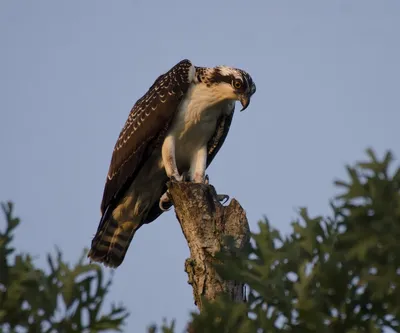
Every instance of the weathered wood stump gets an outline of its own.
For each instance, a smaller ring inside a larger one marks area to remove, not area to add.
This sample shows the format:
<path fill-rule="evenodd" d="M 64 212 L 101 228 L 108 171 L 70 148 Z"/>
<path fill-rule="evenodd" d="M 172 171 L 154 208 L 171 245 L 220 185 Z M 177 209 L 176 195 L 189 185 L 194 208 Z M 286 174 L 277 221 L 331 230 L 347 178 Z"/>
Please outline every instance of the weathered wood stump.
<path fill-rule="evenodd" d="M 235 301 L 241 302 L 245 301 L 245 294 L 244 285 L 235 281 L 224 281 L 217 273 L 212 263 L 216 262 L 215 254 L 224 246 L 224 236 L 233 236 L 237 250 L 242 249 L 250 239 L 250 233 L 246 213 L 237 200 L 232 199 L 228 206 L 223 206 L 218 200 L 215 188 L 211 185 L 172 181 L 168 183 L 169 196 L 173 203 L 176 215 L 179 221 L 190 250 L 190 256 L 185 263 L 185 270 L 188 275 L 188 282 L 192 285 L 195 304 L 201 312 L 202 306 L 201 296 L 208 300 L 214 300 L 220 293 L 226 293 Z"/>

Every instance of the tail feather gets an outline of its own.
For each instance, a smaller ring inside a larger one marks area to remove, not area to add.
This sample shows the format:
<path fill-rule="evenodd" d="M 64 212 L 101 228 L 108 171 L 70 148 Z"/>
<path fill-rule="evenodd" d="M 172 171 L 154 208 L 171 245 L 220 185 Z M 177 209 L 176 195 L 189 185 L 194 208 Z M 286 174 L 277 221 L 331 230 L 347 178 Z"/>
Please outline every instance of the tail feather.
<path fill-rule="evenodd" d="M 104 221 L 93 239 L 90 251 L 89 250 L 88 257 L 93 261 L 102 263 L 106 266 L 116 268 L 122 263 L 134 235 L 141 225 L 141 222 L 129 221 L 119 223 L 111 216 L 106 220 Z"/>
<path fill-rule="evenodd" d="M 160 197 L 164 178 L 160 182 L 159 189 L 153 183 L 158 184 L 157 177 L 155 178 L 154 173 L 151 168 L 146 168 L 141 175 L 136 178 L 129 188 L 119 200 L 114 203 L 107 206 L 100 221 L 96 234 L 93 239 L 88 256 L 92 261 L 103 263 L 106 266 L 116 268 L 122 263 L 132 240 L 136 232 L 146 221 L 149 210 Z M 148 184 L 152 184 L 150 188 Z M 164 172 L 161 176 L 164 177 Z"/>

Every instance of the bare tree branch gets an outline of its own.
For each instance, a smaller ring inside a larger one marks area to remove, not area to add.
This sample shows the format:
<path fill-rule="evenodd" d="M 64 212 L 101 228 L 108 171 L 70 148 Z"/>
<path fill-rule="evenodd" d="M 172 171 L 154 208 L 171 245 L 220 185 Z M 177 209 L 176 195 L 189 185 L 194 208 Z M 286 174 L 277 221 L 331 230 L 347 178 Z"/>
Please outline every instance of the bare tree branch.
<path fill-rule="evenodd" d="M 250 233 L 246 213 L 237 200 L 232 199 L 228 206 L 223 206 L 218 200 L 214 187 L 210 185 L 172 181 L 168 183 L 169 195 L 174 205 L 175 212 L 189 247 L 191 256 L 185 263 L 185 270 L 188 275 L 188 282 L 192 285 L 195 303 L 200 311 L 202 308 L 201 295 L 208 300 L 214 300 L 219 293 L 227 293 L 235 301 L 245 301 L 244 285 L 233 281 L 224 281 L 217 273 L 212 264 L 218 260 L 214 256 L 224 245 L 224 236 L 232 236 L 235 241 L 235 246 L 239 249 L 243 248 L 249 240 Z"/>

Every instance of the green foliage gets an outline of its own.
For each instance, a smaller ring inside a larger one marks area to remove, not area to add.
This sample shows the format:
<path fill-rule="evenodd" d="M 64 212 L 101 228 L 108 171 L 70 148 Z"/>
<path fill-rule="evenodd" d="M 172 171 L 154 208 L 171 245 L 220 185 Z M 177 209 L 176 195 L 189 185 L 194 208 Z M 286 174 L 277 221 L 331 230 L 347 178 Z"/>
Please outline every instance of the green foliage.
<path fill-rule="evenodd" d="M 390 151 L 380 161 L 371 150 L 367 150 L 369 160 L 347 168 L 349 180 L 334 182 L 341 192 L 331 203 L 332 215 L 311 217 L 305 208 L 300 209 L 298 220 L 292 222 L 292 232 L 284 237 L 271 226 L 266 218 L 259 223 L 259 232 L 252 234 L 252 240 L 247 249 L 233 258 L 224 253 L 219 254 L 224 264 L 216 267 L 223 278 L 244 282 L 250 289 L 247 303 L 236 304 L 223 297 L 206 305 L 204 311 L 192 314 L 190 332 L 202 333 L 233 332 L 237 333 L 268 332 L 287 332 L 306 333 L 310 332 L 341 333 L 380 332 L 399 331 L 400 311 L 400 168 L 391 172 L 393 159 Z"/>
<path fill-rule="evenodd" d="M 224 279 L 242 281 L 249 288 L 248 303 L 233 303 L 225 295 L 212 302 L 205 302 L 202 313 L 193 313 L 189 324 L 191 333 L 220 333 L 285 332 L 308 333 L 314 332 L 335 333 L 389 332 L 384 329 L 389 328 L 396 332 L 400 329 L 400 168 L 393 170 L 393 159 L 390 151 L 380 161 L 371 150 L 367 150 L 368 160 L 347 168 L 349 180 L 334 182 L 341 192 L 331 203 L 331 215 L 311 217 L 306 208 L 300 209 L 298 219 L 292 223 L 292 233 L 284 236 L 272 227 L 266 218 L 259 222 L 259 231 L 252 234 L 252 240 L 244 251 L 239 252 L 233 257 L 223 252 L 218 255 L 223 264 L 216 267 Z M 12 246 L 13 232 L 20 222 L 12 213 L 12 204 L 3 205 L 7 223 L 5 232 L 0 234 L 0 332 L 100 332 L 108 329 L 120 331 L 125 319 L 128 314 L 123 306 L 113 306 L 106 315 L 99 314 L 112 280 L 105 281 L 100 266 L 83 264 L 84 254 L 76 265 L 71 267 L 63 261 L 59 249 L 55 256 L 48 255 L 49 273 L 35 267 L 31 257 L 26 254 L 14 255 L 15 250 Z M 149 333 L 174 333 L 175 323 L 164 322 L 159 331 L 155 325 L 149 328 Z"/>
<path fill-rule="evenodd" d="M 15 250 L 12 246 L 13 232 L 20 222 L 18 218 L 13 217 L 13 203 L 2 204 L 7 224 L 4 232 L 0 232 L 0 332 L 103 332 L 107 330 L 120 331 L 128 314 L 124 306 L 117 306 L 112 303 L 111 309 L 107 314 L 101 315 L 101 308 L 111 285 L 111 279 L 104 281 L 103 273 L 101 267 L 97 265 L 83 263 L 86 256 L 86 249 L 78 263 L 71 267 L 63 261 L 61 251 L 57 249 L 56 256 L 48 255 L 49 273 L 35 267 L 31 256 L 27 254 L 18 254 L 12 257 Z"/>
<path fill-rule="evenodd" d="M 172 321 L 170 325 L 168 325 L 166 320 L 164 317 L 163 323 L 159 331 L 157 325 L 154 324 L 152 325 L 148 328 L 148 333 L 174 333 L 175 321 Z"/>

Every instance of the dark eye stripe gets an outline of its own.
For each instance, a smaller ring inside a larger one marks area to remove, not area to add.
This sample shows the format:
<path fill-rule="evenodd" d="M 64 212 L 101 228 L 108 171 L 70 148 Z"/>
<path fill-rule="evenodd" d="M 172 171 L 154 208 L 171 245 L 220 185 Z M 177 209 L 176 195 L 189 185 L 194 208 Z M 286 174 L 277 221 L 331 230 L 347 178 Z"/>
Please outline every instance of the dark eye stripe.
<path fill-rule="evenodd" d="M 244 79 L 246 83 L 245 85 L 247 89 L 249 86 L 250 86 L 247 78 L 247 75 L 243 75 Z"/>
<path fill-rule="evenodd" d="M 251 76 L 246 72 L 242 70 L 233 68 L 227 72 L 224 68 L 223 70 L 217 67 L 212 70 L 201 67 L 196 67 L 196 71 L 199 76 L 197 77 L 199 82 L 203 82 L 210 86 L 216 84 L 222 83 L 223 82 L 227 83 L 232 86 L 237 90 L 246 91 L 252 89 L 253 83 Z M 238 78 L 241 81 L 242 85 L 238 88 L 235 87 L 235 82 Z"/>

